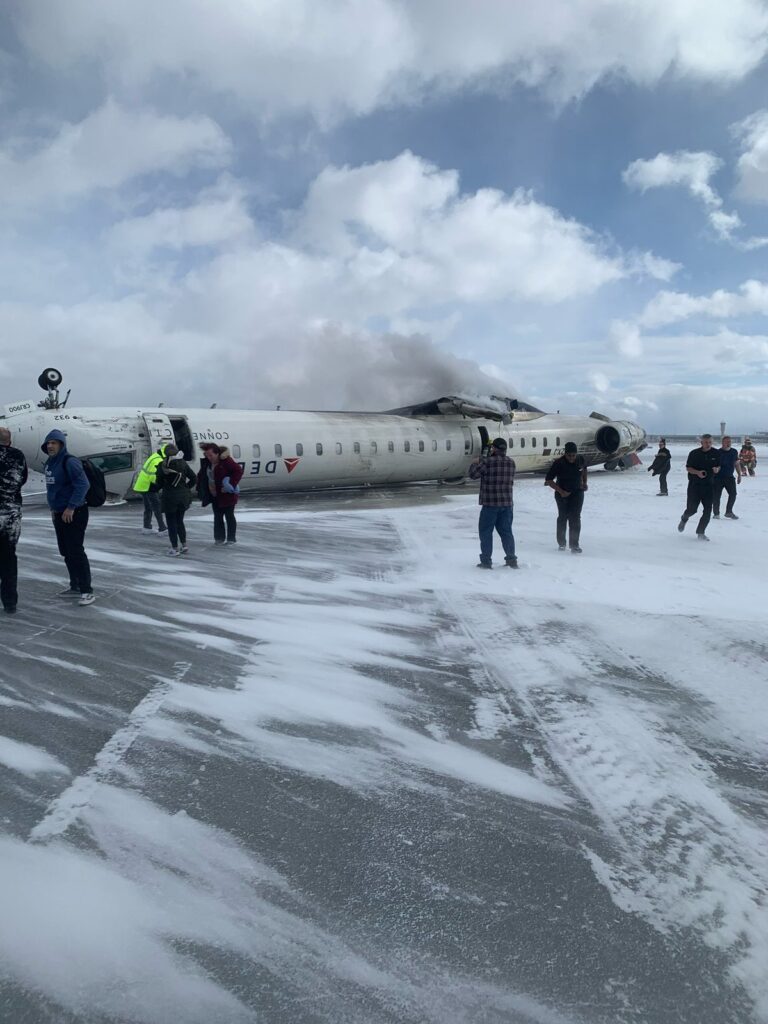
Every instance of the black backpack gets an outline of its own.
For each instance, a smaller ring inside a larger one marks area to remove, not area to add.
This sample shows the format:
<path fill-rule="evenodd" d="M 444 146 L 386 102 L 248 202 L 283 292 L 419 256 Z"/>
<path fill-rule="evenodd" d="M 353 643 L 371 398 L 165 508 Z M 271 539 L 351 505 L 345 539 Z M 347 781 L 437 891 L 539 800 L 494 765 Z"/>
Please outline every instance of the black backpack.
<path fill-rule="evenodd" d="M 93 508 L 101 507 L 105 503 L 106 497 L 106 486 L 105 477 L 103 471 L 88 458 L 80 459 L 85 474 L 89 484 L 89 489 L 86 496 L 86 506 Z M 73 458 L 68 452 L 67 459 Z"/>

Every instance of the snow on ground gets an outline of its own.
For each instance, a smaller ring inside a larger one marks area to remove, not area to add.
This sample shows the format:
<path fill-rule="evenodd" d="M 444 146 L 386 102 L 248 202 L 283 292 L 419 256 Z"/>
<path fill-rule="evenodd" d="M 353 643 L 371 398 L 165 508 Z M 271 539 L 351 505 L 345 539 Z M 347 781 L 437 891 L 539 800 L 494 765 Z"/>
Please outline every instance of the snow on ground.
<path fill-rule="evenodd" d="M 742 483 L 734 521 L 712 522 L 709 545 L 675 529 L 684 504 L 683 452 L 675 451 L 668 498 L 658 498 L 646 472 L 592 473 L 584 510 L 581 557 L 556 551 L 554 497 L 538 477 L 517 481 L 514 525 L 521 568 L 477 571 L 476 494 L 468 488 L 421 488 L 271 499 L 241 507 L 238 547 L 212 548 L 208 515 L 192 514 L 190 559 L 169 560 L 159 539 L 141 537 L 135 506 L 96 512 L 88 536 L 99 600 L 82 610 L 52 597 L 61 574 L 47 517 L 29 509 L 19 550 L 22 578 L 20 614 L 2 625 L 0 691 L 0 898 L 8 926 L 0 930 L 0 1017 L 17 1022 L 382 1022 L 589 1022 L 593 1024 L 754 1024 L 768 1020 L 767 791 L 765 724 L 768 717 L 763 616 L 768 555 L 764 476 Z"/>

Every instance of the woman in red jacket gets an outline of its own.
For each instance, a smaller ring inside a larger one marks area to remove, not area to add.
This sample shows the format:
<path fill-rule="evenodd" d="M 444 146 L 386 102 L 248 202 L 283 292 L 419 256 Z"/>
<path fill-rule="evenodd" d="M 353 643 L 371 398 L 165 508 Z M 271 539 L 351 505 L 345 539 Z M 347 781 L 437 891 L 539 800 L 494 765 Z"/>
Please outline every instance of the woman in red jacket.
<path fill-rule="evenodd" d="M 198 476 L 198 487 L 204 505 L 211 503 L 213 508 L 214 520 L 214 540 L 216 544 L 236 544 L 236 530 L 235 507 L 238 501 L 239 493 L 238 485 L 243 473 L 242 467 L 232 459 L 227 448 L 207 443 L 201 445 L 205 458 Z"/>

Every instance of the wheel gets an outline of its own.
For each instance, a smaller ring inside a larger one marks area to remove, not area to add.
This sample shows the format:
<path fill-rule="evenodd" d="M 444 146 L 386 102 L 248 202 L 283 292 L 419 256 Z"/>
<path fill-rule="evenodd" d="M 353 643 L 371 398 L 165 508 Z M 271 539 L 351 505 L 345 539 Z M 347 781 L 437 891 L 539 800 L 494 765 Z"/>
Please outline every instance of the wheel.
<path fill-rule="evenodd" d="M 44 390 L 54 389 L 59 387 L 63 379 L 61 372 L 55 368 L 46 368 L 38 378 L 38 385 Z"/>

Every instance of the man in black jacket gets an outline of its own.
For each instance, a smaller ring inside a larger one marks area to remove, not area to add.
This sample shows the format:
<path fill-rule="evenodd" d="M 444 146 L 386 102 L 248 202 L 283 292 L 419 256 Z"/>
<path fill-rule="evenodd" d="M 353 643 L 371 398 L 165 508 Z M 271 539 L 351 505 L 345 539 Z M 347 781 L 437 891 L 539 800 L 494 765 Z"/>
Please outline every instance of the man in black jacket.
<path fill-rule="evenodd" d="M 21 490 L 28 477 L 27 464 L 23 452 L 11 446 L 11 433 L 6 427 L 0 427 L 0 594 L 4 611 L 9 614 L 15 613 L 17 604 L 17 566 L 16 549 L 21 527 L 21 509 L 22 503 Z"/>
<path fill-rule="evenodd" d="M 564 455 L 554 461 L 545 478 L 545 484 L 554 489 L 558 512 L 556 534 L 559 550 L 564 551 L 566 546 L 566 524 L 568 528 L 568 539 L 571 551 L 575 554 L 583 553 L 580 545 L 581 513 L 585 493 L 588 489 L 586 459 L 578 454 L 576 442 L 567 442 L 564 447 Z"/>
<path fill-rule="evenodd" d="M 659 475 L 659 488 L 658 496 L 668 496 L 667 479 L 671 464 L 671 454 L 666 445 L 666 440 L 662 437 L 659 441 L 659 448 L 653 462 L 648 471 L 654 476 Z"/>
<path fill-rule="evenodd" d="M 687 504 L 678 526 L 678 531 L 682 533 L 689 518 L 697 512 L 699 505 L 702 505 L 702 514 L 696 529 L 698 540 L 708 541 L 705 531 L 711 517 L 713 504 L 715 475 L 719 473 L 720 461 L 720 452 L 713 447 L 711 434 L 703 434 L 701 438 L 701 447 L 690 451 L 686 464 L 688 476 Z"/>

